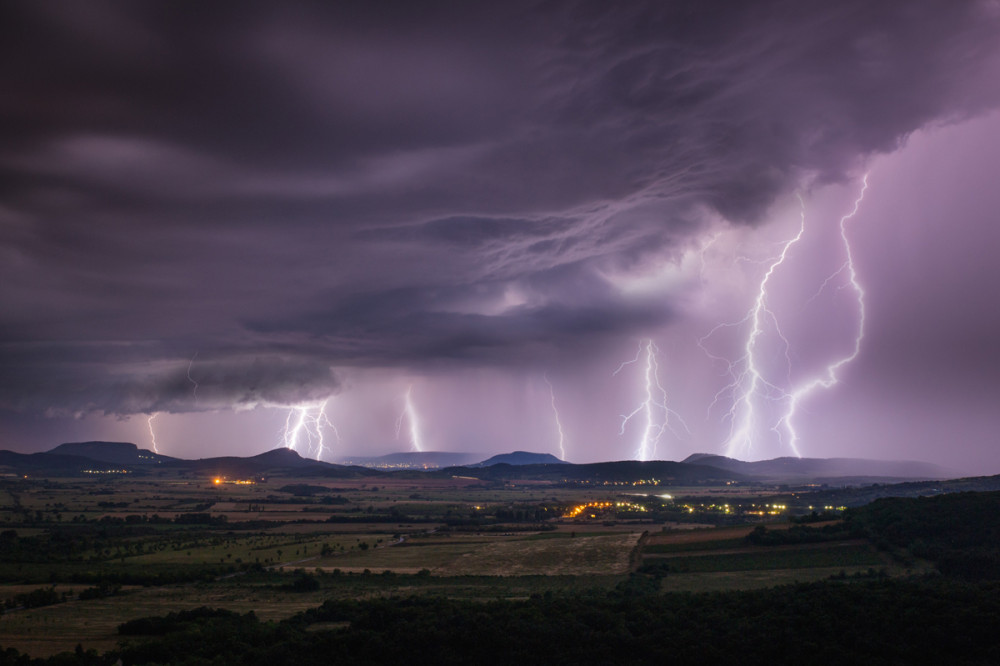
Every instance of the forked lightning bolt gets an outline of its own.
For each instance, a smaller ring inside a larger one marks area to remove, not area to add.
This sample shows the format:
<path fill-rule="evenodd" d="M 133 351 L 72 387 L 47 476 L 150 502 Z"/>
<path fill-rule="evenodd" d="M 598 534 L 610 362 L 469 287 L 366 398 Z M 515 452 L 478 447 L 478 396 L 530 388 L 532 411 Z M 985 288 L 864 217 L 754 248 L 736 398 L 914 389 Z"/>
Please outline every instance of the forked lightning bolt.
<path fill-rule="evenodd" d="M 565 435 L 556 404 L 554 389 L 553 385 L 546 375 L 548 374 L 543 374 L 543 377 L 550 390 L 551 405 L 553 412 L 558 435 L 559 458 L 564 461 L 566 460 L 565 443 Z"/>
<path fill-rule="evenodd" d="M 624 436 L 627 426 L 632 419 L 641 413 L 644 421 L 634 457 L 640 461 L 650 460 L 656 453 L 656 448 L 666 429 L 670 427 L 670 415 L 677 416 L 667 405 L 667 394 L 659 379 L 659 368 L 657 360 L 659 350 L 652 340 L 640 341 L 635 359 L 623 362 L 611 375 L 617 376 L 627 365 L 638 364 L 645 351 L 645 361 L 644 384 L 645 398 L 631 413 L 621 415 L 620 435 Z M 682 425 L 687 429 L 686 424 L 678 417 Z"/>
<path fill-rule="evenodd" d="M 328 428 L 332 430 L 339 441 L 341 436 L 325 412 L 327 400 L 317 403 L 304 404 L 289 408 L 282 434 L 283 446 L 317 460 L 322 459 L 323 453 L 331 451 L 325 444 L 324 430 Z M 299 451 L 299 445 L 304 445 L 304 451 Z"/>
<path fill-rule="evenodd" d="M 709 410 L 727 393 L 734 396 L 733 403 L 726 415 L 730 428 L 726 446 L 726 455 L 731 457 L 746 456 L 752 451 L 755 437 L 758 431 L 757 404 L 759 400 L 776 400 L 787 396 L 784 390 L 764 377 L 758 358 L 757 347 L 766 325 L 770 325 L 784 346 L 786 358 L 788 362 L 788 342 L 782 333 L 777 318 L 769 308 L 767 302 L 768 286 L 778 267 L 784 263 L 792 247 L 800 241 L 805 231 L 805 219 L 804 204 L 800 198 L 801 209 L 799 229 L 795 236 L 785 242 L 778 256 L 771 260 L 761 282 L 753 306 L 739 322 L 720 324 L 699 340 L 699 344 L 711 358 L 725 362 L 732 381 L 718 392 L 710 405 Z M 706 341 L 722 328 L 741 326 L 750 322 L 750 330 L 743 348 L 743 355 L 734 362 L 712 354 L 705 347 Z"/>
<path fill-rule="evenodd" d="M 793 422 L 799 402 L 818 388 L 828 389 L 838 383 L 838 371 L 844 366 L 852 362 L 859 355 L 865 331 L 866 314 L 864 297 L 865 293 L 858 280 L 852 251 L 846 229 L 847 222 L 855 217 L 864 198 L 868 185 L 868 174 L 864 175 L 862 188 L 851 212 L 841 218 L 839 224 L 840 235 L 843 242 L 846 258 L 843 264 L 823 282 L 817 294 L 821 292 L 838 276 L 847 271 L 849 285 L 855 294 L 858 312 L 858 325 L 852 350 L 849 354 L 828 364 L 822 374 L 807 381 L 789 392 L 787 410 L 777 426 L 783 425 L 789 437 L 789 446 L 798 455 L 798 436 Z"/>
<path fill-rule="evenodd" d="M 709 411 L 723 396 L 732 395 L 732 405 L 725 415 L 731 426 L 725 446 L 727 456 L 750 458 L 759 437 L 767 437 L 766 432 L 776 433 L 780 442 L 782 426 L 788 434 L 788 445 L 794 455 L 801 457 L 793 421 L 796 409 L 801 399 L 819 387 L 828 388 L 837 382 L 837 370 L 854 359 L 859 354 L 864 328 L 864 293 L 857 281 L 850 245 L 846 233 L 846 222 L 856 214 L 868 186 L 866 174 L 863 180 L 863 186 L 851 212 L 840 219 L 840 230 L 847 258 L 843 265 L 822 283 L 819 292 L 844 271 L 848 272 L 851 285 L 857 295 L 860 321 L 852 353 L 828 365 L 824 374 L 797 387 L 789 387 L 792 365 L 789 342 L 782 332 L 778 318 L 768 305 L 769 288 L 776 273 L 805 232 L 805 206 L 800 196 L 800 221 L 797 233 L 783 244 L 780 254 L 769 261 L 752 307 L 739 322 L 719 324 L 700 339 L 699 344 L 710 358 L 725 362 L 731 381 L 717 393 L 710 406 Z M 720 329 L 749 324 L 749 329 L 741 357 L 734 361 L 712 354 L 704 345 Z M 784 350 L 785 376 L 781 382 L 765 378 L 760 347 L 761 339 L 767 331 L 772 331 Z M 784 414 L 775 422 L 767 423 L 766 404 L 784 404 Z"/>
<path fill-rule="evenodd" d="M 423 452 L 423 446 L 419 425 L 419 419 L 412 398 L 412 386 L 410 386 L 405 394 L 404 403 L 404 407 L 396 423 L 396 438 L 399 440 L 403 418 L 407 420 L 409 427 L 411 449 L 416 452 Z"/>

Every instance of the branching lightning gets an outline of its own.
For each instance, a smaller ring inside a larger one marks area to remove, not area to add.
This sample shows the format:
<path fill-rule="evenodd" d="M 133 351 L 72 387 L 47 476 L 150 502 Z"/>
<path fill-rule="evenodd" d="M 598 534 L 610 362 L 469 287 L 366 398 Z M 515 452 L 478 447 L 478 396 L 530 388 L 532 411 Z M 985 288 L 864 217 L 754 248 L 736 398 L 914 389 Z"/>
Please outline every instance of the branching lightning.
<path fill-rule="evenodd" d="M 420 452 L 424 451 L 419 426 L 419 419 L 412 398 L 412 385 L 407 390 L 404 400 L 404 407 L 396 423 L 396 438 L 399 439 L 403 420 L 406 419 L 409 426 L 411 449 L 416 452 Z"/>
<path fill-rule="evenodd" d="M 153 422 L 160 412 L 155 412 L 148 417 L 147 422 L 150 435 L 151 443 L 154 453 L 159 453 L 158 451 L 155 433 L 153 425 Z"/>
<path fill-rule="evenodd" d="M 636 459 L 642 461 L 650 460 L 656 453 L 657 445 L 667 429 L 671 428 L 670 417 L 678 415 L 667 406 L 667 394 L 659 379 L 659 366 L 657 360 L 659 349 L 652 340 L 640 341 L 635 359 L 623 362 L 611 375 L 617 376 L 626 366 L 638 363 L 645 352 L 644 392 L 646 397 L 631 413 L 621 415 L 620 435 L 624 436 L 628 423 L 635 417 L 642 413 L 645 424 L 641 431 L 635 454 Z M 686 424 L 678 417 L 682 425 L 687 430 Z"/>
<path fill-rule="evenodd" d="M 339 442 L 341 436 L 325 411 L 328 400 L 317 403 L 304 404 L 289 408 L 282 434 L 283 446 L 317 460 L 322 459 L 323 454 L 330 451 L 325 442 L 324 429 L 330 428 Z M 305 446 L 304 451 L 299 451 L 300 444 Z"/>
<path fill-rule="evenodd" d="M 758 288 L 757 295 L 751 308 L 741 320 L 735 323 L 720 324 L 699 340 L 699 344 L 712 359 L 725 361 L 731 382 L 718 392 L 710 405 L 709 410 L 727 393 L 735 397 L 726 415 L 730 428 L 726 446 L 726 455 L 731 457 L 748 456 L 752 450 L 758 430 L 757 403 L 761 400 L 777 400 L 786 397 L 787 393 L 777 385 L 767 380 L 762 373 L 758 352 L 758 344 L 766 325 L 770 325 L 784 346 L 786 361 L 790 361 L 788 354 L 788 341 L 782 333 L 777 318 L 768 306 L 767 297 L 769 284 L 776 271 L 785 261 L 792 247 L 800 241 L 805 231 L 805 219 L 804 204 L 800 198 L 800 224 L 796 234 L 784 243 L 778 256 L 771 260 Z M 722 328 L 743 326 L 749 322 L 750 326 L 741 357 L 734 362 L 712 354 L 705 347 L 706 341 Z"/>
<path fill-rule="evenodd" d="M 779 422 L 778 427 L 783 425 L 789 437 L 789 445 L 798 456 L 798 437 L 793 421 L 800 401 L 818 388 L 828 389 L 839 382 L 838 371 L 844 366 L 850 363 L 859 355 L 865 331 L 866 315 L 864 296 L 865 292 L 858 279 L 851 247 L 846 230 L 847 222 L 855 217 L 864 198 L 868 185 L 868 174 L 864 175 L 862 187 L 851 212 L 841 218 L 839 222 L 839 229 L 846 257 L 844 263 L 822 283 L 817 295 L 821 292 L 838 276 L 847 271 L 848 282 L 855 295 L 858 313 L 858 324 L 853 346 L 850 353 L 828 364 L 822 374 L 807 381 L 789 392 L 787 410 Z"/>
<path fill-rule="evenodd" d="M 778 318 L 768 305 L 769 289 L 777 271 L 785 262 L 794 246 L 800 242 L 805 232 L 805 206 L 800 196 L 800 221 L 797 233 L 782 244 L 780 253 L 766 262 L 767 268 L 759 285 L 753 305 L 741 320 L 716 326 L 698 341 L 708 357 L 724 362 L 731 381 L 717 393 L 709 407 L 709 411 L 726 395 L 732 396 L 732 404 L 726 415 L 730 428 L 725 447 L 727 456 L 749 458 L 759 437 L 768 437 L 767 432 L 776 433 L 780 442 L 783 438 L 778 430 L 783 427 L 788 436 L 787 444 L 794 455 L 801 457 L 793 420 L 799 401 L 818 387 L 828 388 L 837 383 L 837 371 L 858 355 L 864 330 L 864 293 L 857 279 L 850 245 L 846 232 L 846 222 L 856 214 L 868 186 L 866 174 L 863 180 L 863 186 L 851 212 L 840 219 L 840 231 L 847 257 L 843 265 L 822 283 L 814 299 L 839 275 L 847 271 L 850 283 L 857 296 L 860 321 L 852 353 L 828 365 L 823 374 L 796 387 L 791 386 L 792 361 L 789 342 L 783 333 Z M 740 327 L 750 324 L 741 356 L 734 361 L 712 354 L 704 345 L 714 334 L 723 328 Z M 786 377 L 781 381 L 765 378 L 761 347 L 762 337 L 769 332 L 775 336 L 783 349 Z M 768 423 L 765 404 L 784 405 L 783 414 L 776 422 Z"/>
<path fill-rule="evenodd" d="M 565 435 L 557 407 L 553 385 L 545 373 L 543 377 L 550 390 L 551 405 L 553 412 L 558 435 L 559 460 L 566 461 L 565 442 Z"/>

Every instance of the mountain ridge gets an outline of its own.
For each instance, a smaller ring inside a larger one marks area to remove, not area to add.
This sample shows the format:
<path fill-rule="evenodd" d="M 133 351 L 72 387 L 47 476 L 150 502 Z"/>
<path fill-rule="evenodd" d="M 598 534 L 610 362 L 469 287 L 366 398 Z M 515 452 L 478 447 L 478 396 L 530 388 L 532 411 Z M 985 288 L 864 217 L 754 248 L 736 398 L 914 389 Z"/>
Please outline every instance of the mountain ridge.
<path fill-rule="evenodd" d="M 134 443 L 91 441 L 61 444 L 46 452 L 28 454 L 0 450 L 0 468 L 7 473 L 56 473 L 63 474 L 120 473 L 148 474 L 152 471 L 240 476 L 264 476 L 275 473 L 346 478 L 408 473 L 437 473 L 497 480 L 501 478 L 621 483 L 629 480 L 655 478 L 669 483 L 723 481 L 849 485 L 954 478 L 961 476 L 936 465 L 914 461 L 875 461 L 852 458 L 777 458 L 772 460 L 748 462 L 713 454 L 693 454 L 682 461 L 620 461 L 578 464 L 562 461 L 550 454 L 519 451 L 497 455 L 477 463 L 468 460 L 474 454 L 449 452 L 404 452 L 362 460 L 382 461 L 374 465 L 362 466 L 350 459 L 336 464 L 305 458 L 292 449 L 281 447 L 248 457 L 228 456 L 187 460 L 163 455 L 139 448 Z"/>
<path fill-rule="evenodd" d="M 696 453 L 685 458 L 682 462 L 692 464 L 703 464 L 751 476 L 779 479 L 818 478 L 860 478 L 919 479 L 931 480 L 957 477 L 962 473 L 933 464 L 917 461 L 890 461 L 855 458 L 812 458 L 782 457 L 766 460 L 748 462 L 716 454 Z"/>

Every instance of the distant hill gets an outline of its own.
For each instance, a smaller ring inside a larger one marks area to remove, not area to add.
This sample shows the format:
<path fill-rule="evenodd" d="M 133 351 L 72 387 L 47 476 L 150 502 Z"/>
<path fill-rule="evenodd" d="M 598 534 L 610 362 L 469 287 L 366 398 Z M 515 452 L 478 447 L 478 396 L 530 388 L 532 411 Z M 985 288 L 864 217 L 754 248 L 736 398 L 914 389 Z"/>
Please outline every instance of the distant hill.
<path fill-rule="evenodd" d="M 200 459 L 191 461 L 179 461 L 183 467 L 199 472 L 215 475 L 234 476 L 248 476 L 281 473 L 291 473 L 302 476 L 317 476 L 346 478 L 371 475 L 376 472 L 358 467 L 351 467 L 305 458 L 290 448 L 281 447 L 264 453 L 249 457 L 221 457 Z"/>
<path fill-rule="evenodd" d="M 398 452 L 380 456 L 356 456 L 339 459 L 338 463 L 344 465 L 352 465 L 380 469 L 408 469 L 412 470 L 427 469 L 437 469 L 446 467 L 467 465 L 478 459 L 477 454 L 458 452 L 430 452 Z"/>
<path fill-rule="evenodd" d="M 23 454 L 7 450 L 0 450 L 0 470 L 6 473 L 15 473 L 19 474 L 30 473 L 65 475 L 77 475 L 88 469 L 107 467 L 107 463 L 77 456 L 52 454 L 48 453 Z"/>
<path fill-rule="evenodd" d="M 626 461 L 580 464 L 567 463 L 549 454 L 518 451 L 493 457 L 477 463 L 475 454 L 455 452 L 402 452 L 381 456 L 344 459 L 337 464 L 304 458 L 292 449 L 280 448 L 249 457 L 234 456 L 187 460 L 157 454 L 130 443 L 94 441 L 62 444 L 47 452 L 31 454 L 0 450 L 0 473 L 42 475 L 79 475 L 99 473 L 224 475 L 232 477 L 282 475 L 348 478 L 429 473 L 435 475 L 469 476 L 488 481 L 511 480 L 567 481 L 600 484 L 633 482 L 656 479 L 665 485 L 701 484 L 732 481 L 792 484 L 827 484 L 833 488 L 944 479 L 960 476 L 936 465 L 911 461 L 880 461 L 844 458 L 820 459 L 786 457 L 763 461 L 747 462 L 712 454 L 694 454 L 682 462 L 662 461 Z"/>
<path fill-rule="evenodd" d="M 304 458 L 292 449 L 280 448 L 250 457 L 231 456 L 188 460 L 161 455 L 142 449 L 131 443 L 94 441 L 62 444 L 47 452 L 32 454 L 22 454 L 10 451 L 0 451 L 0 468 L 7 472 L 41 474 L 74 475 L 91 473 L 95 470 L 104 470 L 110 466 L 136 474 L 147 474 L 154 470 L 158 473 L 190 473 L 236 477 L 260 476 L 280 473 L 301 476 L 320 476 L 342 478 L 372 476 L 380 473 L 358 467 L 350 467 Z"/>
<path fill-rule="evenodd" d="M 471 467 L 487 467 L 496 464 L 521 465 L 546 464 L 566 464 L 566 462 L 550 454 L 521 451 L 515 451 L 510 453 L 496 455 L 484 461 L 468 466 Z"/>
<path fill-rule="evenodd" d="M 54 455 L 65 455 L 76 456 L 93 460 L 126 466 L 141 465 L 155 465 L 178 460 L 177 459 L 155 453 L 146 449 L 139 449 L 134 443 L 119 442 L 89 441 L 88 442 L 70 443 L 61 444 L 46 453 Z"/>
<path fill-rule="evenodd" d="M 577 481 L 597 484 L 610 483 L 630 483 L 640 480 L 656 480 L 666 485 L 675 484 L 697 484 L 732 481 L 747 481 L 747 477 L 740 474 L 705 465 L 681 463 L 668 461 L 619 461 L 585 464 L 560 463 L 556 464 L 533 464 L 515 465 L 500 463 L 484 467 L 459 467 L 444 469 L 444 473 L 459 476 L 469 476 L 489 480 L 526 480 Z"/>
<path fill-rule="evenodd" d="M 882 497 L 922 497 L 953 493 L 995 491 L 1000 491 L 1000 475 L 960 478 L 947 480 L 915 481 L 888 484 L 876 483 L 846 487 L 830 485 L 830 487 L 810 493 L 809 498 L 818 505 L 831 505 L 853 507 L 862 506 Z"/>
<path fill-rule="evenodd" d="M 931 480 L 957 477 L 957 472 L 928 463 L 913 461 L 888 461 L 846 458 L 831 458 L 827 459 L 786 457 L 752 462 L 748 462 L 713 454 L 694 454 L 685 459 L 683 463 L 707 465 L 760 479 L 777 480 L 807 480 L 822 481 L 849 478 L 864 482 L 918 479 Z"/>

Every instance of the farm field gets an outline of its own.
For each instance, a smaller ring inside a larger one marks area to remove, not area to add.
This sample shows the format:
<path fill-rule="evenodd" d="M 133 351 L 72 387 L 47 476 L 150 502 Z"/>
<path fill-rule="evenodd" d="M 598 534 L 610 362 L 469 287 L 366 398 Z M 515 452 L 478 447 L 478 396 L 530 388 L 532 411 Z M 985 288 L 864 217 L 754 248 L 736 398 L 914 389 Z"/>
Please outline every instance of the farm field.
<path fill-rule="evenodd" d="M 162 479 L 48 479 L 3 481 L 0 490 L 0 598 L 8 606 L 0 621 L 0 645 L 41 657 L 82 646 L 105 651 L 118 645 L 117 626 L 131 619 L 206 606 L 256 614 L 261 620 L 283 620 L 330 599 L 404 598 L 413 595 L 475 600 L 526 599 L 535 595 L 610 590 L 626 583 L 636 571 L 654 570 L 661 592 L 745 589 L 882 571 L 895 576 L 908 572 L 860 540 L 764 547 L 746 543 L 759 522 L 739 524 L 721 513 L 708 488 L 666 519 L 654 509 L 671 510 L 667 496 L 613 487 L 489 484 L 470 479 L 417 478 L 364 480 L 281 477 L 258 483 L 217 483 L 214 478 Z M 791 525 L 781 515 L 766 523 L 770 531 L 782 531 Z M 762 496 L 756 489 L 746 501 L 759 502 Z"/>

